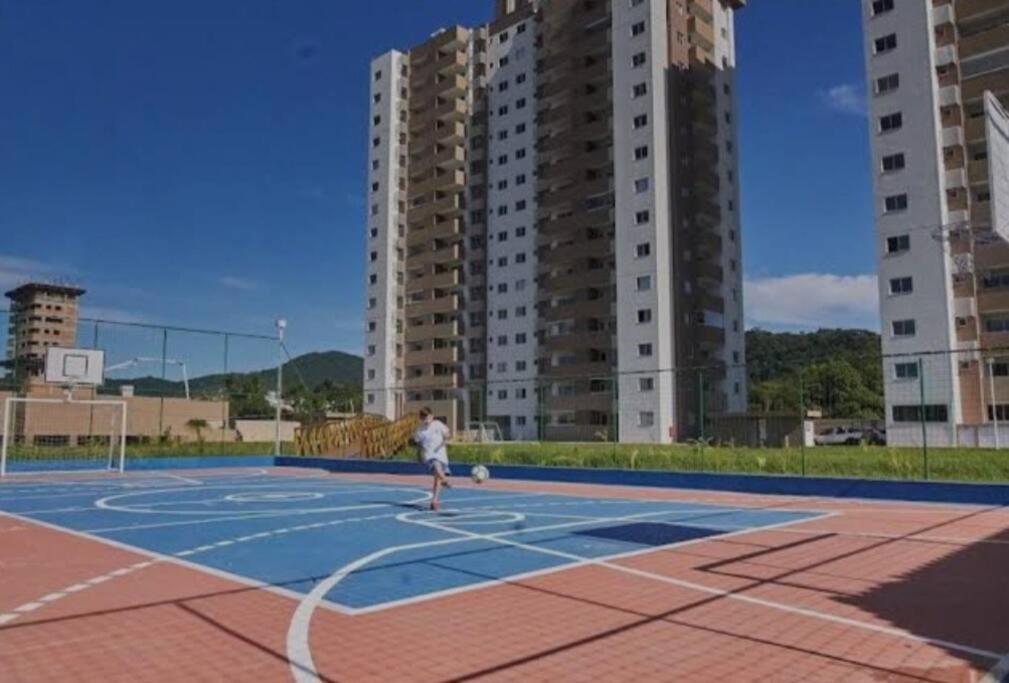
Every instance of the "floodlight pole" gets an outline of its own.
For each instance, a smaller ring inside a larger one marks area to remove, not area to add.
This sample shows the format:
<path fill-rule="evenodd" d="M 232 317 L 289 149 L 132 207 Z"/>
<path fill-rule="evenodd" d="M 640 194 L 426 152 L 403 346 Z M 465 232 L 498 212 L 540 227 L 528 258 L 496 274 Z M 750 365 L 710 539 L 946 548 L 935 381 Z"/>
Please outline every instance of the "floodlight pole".
<path fill-rule="evenodd" d="M 277 336 L 278 342 L 278 360 L 276 394 L 275 425 L 274 454 L 279 457 L 281 454 L 281 431 L 282 409 L 282 396 L 284 353 L 283 343 L 284 341 L 284 333 L 287 326 L 287 321 L 282 318 L 276 321 Z"/>
<path fill-rule="evenodd" d="M 989 382 L 990 404 L 991 404 L 994 438 L 994 446 L 997 451 L 1000 447 L 999 421 L 997 414 L 997 407 L 995 393 L 994 380 L 995 376 L 994 371 L 994 358 L 988 358 Z"/>

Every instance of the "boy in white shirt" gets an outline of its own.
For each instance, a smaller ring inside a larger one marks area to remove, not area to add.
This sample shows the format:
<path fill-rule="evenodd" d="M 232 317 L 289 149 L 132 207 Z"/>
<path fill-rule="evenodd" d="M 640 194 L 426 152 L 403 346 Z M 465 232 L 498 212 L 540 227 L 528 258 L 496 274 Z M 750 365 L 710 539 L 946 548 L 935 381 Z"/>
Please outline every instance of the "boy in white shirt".
<path fill-rule="evenodd" d="M 422 461 L 431 471 L 433 478 L 431 509 L 436 512 L 440 509 L 439 498 L 441 487 L 452 488 L 447 478 L 450 473 L 446 444 L 450 435 L 450 430 L 445 424 L 434 417 L 430 408 L 424 407 L 419 414 L 422 424 L 415 433 L 413 439 L 420 449 L 420 456 Z"/>

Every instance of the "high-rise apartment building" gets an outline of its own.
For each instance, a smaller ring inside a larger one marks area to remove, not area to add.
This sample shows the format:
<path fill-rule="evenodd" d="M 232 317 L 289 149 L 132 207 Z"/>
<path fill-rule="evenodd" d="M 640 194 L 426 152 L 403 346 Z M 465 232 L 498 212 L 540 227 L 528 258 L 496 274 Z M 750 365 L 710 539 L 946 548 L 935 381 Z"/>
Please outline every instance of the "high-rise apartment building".
<path fill-rule="evenodd" d="M 930 443 L 953 444 L 962 428 L 1009 418 L 1009 367 L 1005 361 L 991 362 L 981 349 L 1009 348 L 1009 245 L 992 234 L 984 93 L 989 90 L 1004 104 L 1009 102 L 1009 0 L 862 0 L 877 234 L 888 439 L 894 444 L 920 443 L 924 421 Z"/>
<path fill-rule="evenodd" d="M 475 28 L 447 27 L 407 52 L 391 51 L 371 64 L 366 313 L 365 410 L 394 418 L 427 404 L 457 430 L 475 422 L 495 422 L 513 439 L 592 439 L 601 433 L 630 442 L 665 442 L 699 433 L 704 414 L 745 411 L 744 337 L 734 81 L 734 12 L 744 0 L 497 0 L 492 22 Z"/>
<path fill-rule="evenodd" d="M 5 295 L 11 302 L 5 365 L 12 370 L 18 384 L 43 382 L 47 349 L 51 347 L 74 347 L 78 317 L 78 300 L 86 292 L 82 289 L 55 284 L 39 283 L 29 283 L 8 291 Z"/>

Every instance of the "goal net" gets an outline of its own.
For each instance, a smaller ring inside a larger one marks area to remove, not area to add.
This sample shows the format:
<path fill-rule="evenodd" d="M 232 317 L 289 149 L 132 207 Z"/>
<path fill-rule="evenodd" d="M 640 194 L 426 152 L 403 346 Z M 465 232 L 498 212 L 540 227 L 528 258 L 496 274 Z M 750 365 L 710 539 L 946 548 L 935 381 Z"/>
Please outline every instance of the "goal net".
<path fill-rule="evenodd" d="M 49 471 L 123 471 L 125 462 L 126 403 L 121 401 L 86 400 L 74 401 L 54 398 L 12 397 L 6 399 L 3 406 L 2 441 L 0 448 L 0 476 L 11 473 Z"/>

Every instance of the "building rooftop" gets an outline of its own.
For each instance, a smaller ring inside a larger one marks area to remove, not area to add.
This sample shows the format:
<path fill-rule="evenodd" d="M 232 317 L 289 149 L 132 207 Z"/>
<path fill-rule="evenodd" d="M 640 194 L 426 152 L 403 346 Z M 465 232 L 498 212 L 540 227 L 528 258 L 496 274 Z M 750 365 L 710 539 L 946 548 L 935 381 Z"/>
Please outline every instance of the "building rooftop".
<path fill-rule="evenodd" d="M 22 299 L 32 294 L 40 293 L 65 294 L 71 296 L 78 297 L 84 294 L 86 290 L 76 287 L 51 283 L 31 282 L 17 287 L 5 293 L 6 297 L 13 300 L 17 300 Z"/>

